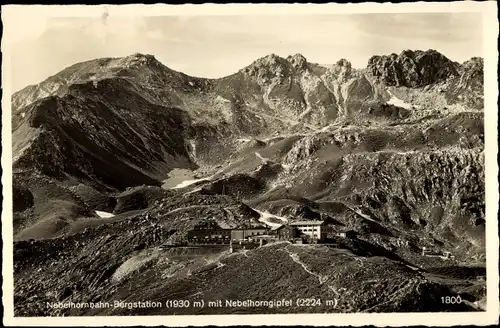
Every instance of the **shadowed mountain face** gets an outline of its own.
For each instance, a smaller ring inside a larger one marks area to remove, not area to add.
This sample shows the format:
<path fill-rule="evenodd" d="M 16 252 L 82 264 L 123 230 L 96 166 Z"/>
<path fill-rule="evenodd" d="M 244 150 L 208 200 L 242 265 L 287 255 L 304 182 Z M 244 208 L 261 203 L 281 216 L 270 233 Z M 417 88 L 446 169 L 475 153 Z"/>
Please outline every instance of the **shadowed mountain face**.
<path fill-rule="evenodd" d="M 333 123 L 348 121 L 398 121 L 409 118 L 408 106 L 413 105 L 423 110 L 411 113 L 414 118 L 427 114 L 427 106 L 434 111 L 452 108 L 459 111 L 482 108 L 482 59 L 474 58 L 462 65 L 452 62 L 437 51 L 405 51 L 398 56 L 373 56 L 365 70 L 354 70 L 345 58 L 329 68 L 310 63 L 299 54 L 286 58 L 270 55 L 260 59 L 233 75 L 219 79 L 207 79 L 193 78 L 165 67 L 152 56 L 138 54 L 122 58 L 105 58 L 73 65 L 38 85 L 25 88 L 13 95 L 13 133 L 20 134 L 15 136 L 15 158 L 26 157 L 28 162 L 38 160 L 23 152 L 36 139 L 45 139 L 42 144 L 57 140 L 80 144 L 96 156 L 108 151 L 121 157 L 120 151 L 130 153 L 136 149 L 138 158 L 127 158 L 123 166 L 136 166 L 126 172 L 136 171 L 138 182 L 151 183 L 151 179 L 164 177 L 172 167 L 190 167 L 202 163 L 216 164 L 235 149 L 227 144 L 239 136 L 267 136 L 275 133 L 307 131 L 324 128 Z M 108 187 L 123 187 L 115 182 L 102 181 L 110 178 L 89 178 Z M 80 140 L 84 130 L 96 140 Z M 200 158 L 190 158 L 188 154 L 195 147 Z M 115 167 L 117 163 L 101 163 L 92 166 L 108 165 Z M 65 128 L 75 129 L 74 135 L 69 135 Z M 72 150 L 66 157 L 77 156 Z M 391 90 L 392 85 L 404 88 Z M 116 132 L 106 131 L 106 125 Z M 48 159 L 39 159 L 46 164 Z"/>
<path fill-rule="evenodd" d="M 399 280 L 389 287 L 408 281 L 412 282 L 391 304 L 384 283 L 372 300 L 361 291 L 351 293 L 335 311 L 425 311 L 410 299 L 421 297 L 436 305 L 440 296 L 459 293 L 436 275 L 398 268 L 408 265 L 424 269 L 452 264 L 420 256 L 422 248 L 453 252 L 455 268 L 484 263 L 484 194 L 483 59 L 473 58 L 460 65 L 434 50 L 406 52 L 372 57 L 365 69 L 357 70 L 344 58 L 329 66 L 310 63 L 300 54 L 283 58 L 273 54 L 259 59 L 234 74 L 220 79 L 194 78 L 168 68 L 149 55 L 136 54 L 122 58 L 103 58 L 73 65 L 37 85 L 28 87 L 12 95 L 14 229 L 16 265 L 18 314 L 74 314 L 30 307 L 27 298 L 45 291 L 47 300 L 99 298 L 96 289 L 105 290 L 110 299 L 124 299 L 122 281 L 139 279 L 135 270 L 125 268 L 145 265 L 147 276 L 165 275 L 174 280 L 160 287 L 148 280 L 140 281 L 151 290 L 147 297 L 176 292 L 180 285 L 186 293 L 207 292 L 217 279 L 229 280 L 233 271 L 246 272 L 250 267 L 276 265 L 276 272 L 260 276 L 262 286 L 276 283 L 290 286 L 291 297 L 303 277 L 293 274 L 280 283 L 276 278 L 292 268 L 327 277 L 335 274 L 323 268 L 333 260 L 342 274 L 362 274 L 354 262 L 361 261 L 373 269 L 374 280 L 383 277 L 384 267 L 391 268 Z M 173 262 L 161 262 L 157 248 L 163 243 L 184 242 L 188 229 L 205 224 L 228 228 L 250 223 L 281 223 L 299 218 L 309 220 L 330 218 L 338 225 L 358 232 L 361 237 L 348 243 L 338 242 L 338 249 L 321 248 L 306 250 L 285 244 L 241 255 L 213 254 L 162 254 Z M 249 275 L 240 289 L 233 286 L 218 296 L 242 298 L 255 283 Z M 67 271 L 70 264 L 73 271 L 60 277 L 58 287 L 75 282 L 68 290 L 54 291 L 55 285 L 42 283 L 51 277 Z M 467 291 L 471 303 L 484 297 L 479 285 Z M 318 292 L 326 297 L 337 295 L 319 279 Z M 84 272 L 94 257 L 100 264 L 90 275 Z M 163 231 L 160 237 L 151 237 L 152 222 Z M 332 288 L 350 287 L 336 277 Z M 97 215 L 95 211 L 112 212 L 115 216 Z M 152 268 L 145 264 L 160 261 Z M 115 278 L 125 272 L 128 278 Z M 37 269 L 50 266 L 48 272 Z"/>
<path fill-rule="evenodd" d="M 461 66 L 457 63 L 453 62 L 438 52 L 433 50 L 425 51 L 416 51 L 406 50 L 399 55 L 393 54 L 386 56 L 374 56 L 369 59 L 368 68 L 374 76 L 378 77 L 387 85 L 414 87 L 424 86 L 444 81 L 458 77 L 459 75 L 458 71 Z"/>

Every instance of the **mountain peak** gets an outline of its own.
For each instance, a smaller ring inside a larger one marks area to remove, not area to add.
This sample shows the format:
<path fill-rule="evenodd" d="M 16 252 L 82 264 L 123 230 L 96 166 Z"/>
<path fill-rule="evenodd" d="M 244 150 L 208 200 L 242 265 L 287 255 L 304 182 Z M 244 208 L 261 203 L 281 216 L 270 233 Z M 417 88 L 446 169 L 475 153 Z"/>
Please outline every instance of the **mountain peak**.
<path fill-rule="evenodd" d="M 352 64 L 347 60 L 343 58 L 339 60 L 338 60 L 336 64 L 336 66 L 349 68 L 349 70 L 352 66 Z"/>
<path fill-rule="evenodd" d="M 256 60 L 254 63 L 261 63 L 274 64 L 278 62 L 283 60 L 283 58 L 279 56 L 274 53 L 270 53 L 272 54 L 269 54 Z"/>
<path fill-rule="evenodd" d="M 294 68 L 299 69 L 303 69 L 307 67 L 307 61 L 305 57 L 302 54 L 298 53 L 297 54 L 291 55 L 286 58 L 288 62 L 290 62 Z"/>
<path fill-rule="evenodd" d="M 339 60 L 335 63 L 336 64 L 330 66 L 329 71 L 333 73 L 340 81 L 346 81 L 351 77 L 352 73 L 352 64 L 347 60 L 343 58 Z"/>
<path fill-rule="evenodd" d="M 457 64 L 452 61 L 438 51 L 431 49 L 425 51 L 405 49 L 399 54 L 381 55 L 373 56 L 369 59 L 367 67 L 368 71 L 374 76 L 382 80 L 388 85 L 414 87 L 422 86 L 442 81 L 454 76 L 458 76 L 458 69 Z"/>
<path fill-rule="evenodd" d="M 483 58 L 479 57 L 473 57 L 463 63 L 462 65 L 467 67 L 469 66 L 473 66 L 477 65 L 481 66 L 481 70 L 484 63 L 484 62 Z"/>
<path fill-rule="evenodd" d="M 155 59 L 155 56 L 150 54 L 145 54 L 137 52 L 135 53 L 134 53 L 126 57 L 143 58 L 150 58 Z"/>
<path fill-rule="evenodd" d="M 406 49 L 404 50 L 400 53 L 398 57 L 414 57 L 415 53 L 413 50 L 409 49 Z"/>
<path fill-rule="evenodd" d="M 272 53 L 268 55 L 260 58 L 254 61 L 249 67 L 260 67 L 275 68 L 279 66 L 285 67 L 289 67 L 289 65 L 296 69 L 303 69 L 307 67 L 307 60 L 302 54 L 298 53 L 291 55 L 287 56 L 286 59 L 275 54 L 276 53 Z"/>
<path fill-rule="evenodd" d="M 269 72 L 274 72 L 287 70 L 288 63 L 285 59 L 273 53 L 260 58 L 251 63 L 249 66 L 245 67 L 242 71 L 250 75 L 259 75 L 266 74 Z"/>
<path fill-rule="evenodd" d="M 124 66 L 141 65 L 151 64 L 156 65 L 160 64 L 160 62 L 154 57 L 156 56 L 149 54 L 135 53 L 130 55 L 123 58 L 122 58 Z"/>

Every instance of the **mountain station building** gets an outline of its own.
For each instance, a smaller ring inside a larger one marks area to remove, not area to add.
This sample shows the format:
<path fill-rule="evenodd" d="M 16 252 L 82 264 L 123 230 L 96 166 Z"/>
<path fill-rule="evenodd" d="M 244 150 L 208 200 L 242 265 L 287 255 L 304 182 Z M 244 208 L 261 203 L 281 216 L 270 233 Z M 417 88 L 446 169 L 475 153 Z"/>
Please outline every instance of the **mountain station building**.
<path fill-rule="evenodd" d="M 290 226 L 298 230 L 299 235 L 303 235 L 308 237 L 314 241 L 320 241 L 326 239 L 327 235 L 330 230 L 327 220 L 309 220 L 305 221 L 296 221 L 291 223 Z"/>

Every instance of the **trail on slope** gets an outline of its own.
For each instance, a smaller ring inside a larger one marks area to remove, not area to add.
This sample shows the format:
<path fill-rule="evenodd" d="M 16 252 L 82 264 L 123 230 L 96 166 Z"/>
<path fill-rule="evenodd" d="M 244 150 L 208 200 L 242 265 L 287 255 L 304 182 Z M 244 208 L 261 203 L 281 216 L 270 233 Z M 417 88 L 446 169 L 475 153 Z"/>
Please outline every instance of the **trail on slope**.
<path fill-rule="evenodd" d="M 189 206 L 177 208 L 168 212 L 162 215 L 169 215 L 185 210 L 200 208 L 206 208 L 213 207 L 213 205 L 193 205 Z"/>
<path fill-rule="evenodd" d="M 277 120 L 290 125 L 295 126 L 302 123 L 304 127 L 305 127 L 310 129 L 314 131 L 312 133 L 321 131 L 322 130 L 318 128 L 306 123 L 303 123 L 299 121 L 289 118 L 285 118 L 271 115 L 263 113 L 257 112 L 247 108 L 248 112 L 249 112 L 255 115 L 259 115 L 271 120 Z M 284 134 L 281 136 L 290 136 L 290 134 Z"/>
<path fill-rule="evenodd" d="M 378 223 L 380 223 L 373 219 L 368 215 L 361 213 L 361 211 L 357 210 L 356 210 L 353 208 L 344 203 L 345 206 L 354 213 L 362 217 L 363 218 L 373 222 Z"/>
<path fill-rule="evenodd" d="M 413 286 L 410 282 L 405 282 L 402 284 L 397 288 L 394 289 L 396 290 L 385 298 L 388 300 L 380 302 L 360 312 L 367 312 L 387 303 L 394 302 L 396 298 L 396 296 L 403 295 L 405 294 L 406 290 Z"/>
<path fill-rule="evenodd" d="M 294 262 L 298 264 L 309 274 L 317 278 L 319 282 L 320 286 L 321 285 L 326 282 L 329 278 L 329 276 L 323 276 L 313 272 L 307 267 L 305 263 L 301 261 L 300 256 L 296 253 L 291 252 L 286 246 L 284 249 L 279 249 L 287 253 Z"/>
<path fill-rule="evenodd" d="M 294 262 L 298 264 L 302 267 L 304 271 L 316 278 L 317 278 L 320 285 L 326 285 L 329 291 L 331 291 L 335 296 L 333 299 L 335 303 L 333 308 L 337 308 L 339 301 L 338 297 L 342 297 L 342 294 L 347 292 L 347 289 L 343 287 L 339 287 L 334 285 L 329 284 L 325 284 L 329 279 L 331 277 L 321 275 L 310 270 L 305 263 L 301 261 L 300 256 L 296 253 L 292 252 L 286 247 L 279 250 L 286 252 Z"/>

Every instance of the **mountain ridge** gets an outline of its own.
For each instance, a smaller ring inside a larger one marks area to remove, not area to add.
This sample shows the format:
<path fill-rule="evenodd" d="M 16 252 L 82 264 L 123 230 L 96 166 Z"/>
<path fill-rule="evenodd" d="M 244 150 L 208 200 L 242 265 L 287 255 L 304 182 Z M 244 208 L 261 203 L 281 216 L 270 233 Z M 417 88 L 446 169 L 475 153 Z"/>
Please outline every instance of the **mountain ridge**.
<path fill-rule="evenodd" d="M 187 231 L 198 226 L 232 228 L 242 224 L 278 224 L 303 219 L 331 218 L 338 226 L 359 232 L 359 239 L 335 240 L 337 247 L 304 248 L 283 243 L 248 253 L 206 255 L 165 252 L 181 260 L 176 264 L 164 263 L 146 270 L 152 276 L 169 271 L 165 287 L 154 285 L 158 289 L 174 290 L 185 282 L 203 290 L 211 284 L 208 273 L 216 269 L 225 280 L 231 270 L 254 268 L 257 273 L 276 267 L 277 275 L 283 275 L 281 269 L 310 264 L 327 276 L 333 255 L 337 269 L 358 276 L 365 270 L 356 263 L 369 262 L 374 279 L 385 279 L 384 272 L 396 264 L 402 268 L 401 283 L 412 281 L 407 290 L 384 282 L 392 290 L 402 290 L 397 302 L 409 310 L 423 308 L 407 303 L 416 294 L 435 300 L 462 290 L 462 285 L 447 284 L 432 272 L 444 272 L 452 263 L 457 271 L 468 273 L 471 263 L 483 263 L 485 251 L 483 60 L 476 57 L 459 65 L 435 51 L 406 51 L 399 54 L 372 57 L 365 68 L 355 69 L 345 58 L 328 67 L 309 62 L 300 53 L 283 58 L 274 54 L 264 56 L 229 76 L 215 79 L 196 78 L 168 68 L 151 55 L 135 54 L 127 57 L 97 59 L 71 66 L 36 86 L 25 88 L 12 96 L 14 231 L 18 302 L 17 311 L 24 314 L 61 312 L 30 307 L 27 299 L 42 290 L 48 302 L 63 297 L 91 300 L 99 296 L 94 287 L 104 288 L 110 300 L 118 297 L 114 278 L 139 256 L 157 254 L 162 245 L 185 243 Z M 376 297 L 366 302 L 353 294 L 347 296 L 343 311 L 370 310 L 380 302 L 391 302 L 380 285 Z M 477 301 L 484 297 L 481 283 L 465 279 L 468 300 Z M 420 255 L 424 248 L 436 252 L 453 251 L 453 262 Z M 92 257 L 84 254 L 94 254 L 99 267 L 89 275 L 82 274 Z M 57 281 L 61 286 L 76 281 L 70 288 L 51 294 Z M 274 275 L 262 275 L 262 285 L 275 283 Z M 321 282 L 313 288 L 327 296 L 331 293 Z M 268 264 L 254 266 L 253 255 Z M 395 309 L 400 305 L 392 304 L 380 309 Z M 251 287 L 254 274 L 245 277 Z M 101 218 L 97 210 L 111 213 Z M 200 276 L 209 283 L 198 285 Z M 134 281 L 141 276 L 131 272 Z M 469 303 L 465 309 L 478 309 Z"/>
<path fill-rule="evenodd" d="M 51 134 L 48 140 L 67 140 L 68 134 L 62 135 L 61 124 L 69 120 L 68 126 L 79 127 L 82 133 L 78 138 L 89 139 L 82 132 L 91 129 L 94 138 L 87 147 L 93 152 L 110 142 L 95 128 L 106 125 L 98 112 L 126 123 L 130 119 L 140 122 L 152 121 L 144 115 L 173 110 L 183 123 L 172 125 L 169 129 L 181 137 L 173 148 L 166 145 L 162 155 L 148 146 L 146 158 L 153 156 L 163 168 L 137 169 L 151 166 L 137 158 L 123 168 L 148 177 L 164 178 L 172 167 L 164 164 L 180 154 L 180 160 L 186 168 L 216 164 L 240 147 L 228 140 L 249 136 L 262 138 L 286 131 L 290 133 L 327 131 L 333 126 L 340 124 L 371 125 L 400 124 L 444 112 L 450 113 L 481 109 L 482 59 L 474 58 L 464 63 L 463 67 L 433 50 L 423 51 L 404 50 L 400 55 L 375 56 L 370 59 L 366 69 L 356 71 L 346 59 L 341 59 L 329 68 L 310 63 L 299 53 L 285 58 L 272 54 L 260 58 L 232 75 L 217 79 L 194 78 L 166 67 L 153 56 L 137 53 L 126 57 L 97 59 L 75 64 L 35 86 L 26 88 L 13 95 L 14 166 L 21 168 L 40 162 L 58 162 L 62 160 L 49 160 L 42 144 L 33 157 L 29 153 L 34 140 L 40 140 L 43 135 Z M 160 138 L 161 127 L 152 125 L 147 127 L 135 127 L 119 133 L 113 147 L 118 154 L 128 147 L 140 149 Z M 419 60 L 425 62 L 433 61 L 439 67 L 443 61 L 453 66 L 448 84 L 442 84 L 443 73 L 437 68 L 428 68 L 429 73 L 418 70 Z M 424 77 L 421 83 L 393 80 L 396 73 L 404 76 L 408 73 L 412 81 Z M 64 151 L 54 149 L 53 157 L 65 159 Z M 147 177 L 144 182 L 158 184 Z M 108 190 L 117 186 L 104 184 Z M 94 187 L 102 184 L 98 177 Z M 47 145 L 47 149 L 53 149 L 53 143 Z M 136 140 L 131 144 L 125 139 Z M 72 163 L 68 158 L 62 162 Z M 73 106 L 70 112 L 65 107 Z M 81 154 L 77 158 L 89 157 Z M 91 118 L 93 123 L 85 122 Z M 93 103 L 93 109 L 87 107 Z"/>
<path fill-rule="evenodd" d="M 138 63 L 160 65 L 177 74 L 194 79 L 200 79 L 210 81 L 217 80 L 229 77 L 253 66 L 260 62 L 264 61 L 269 58 L 279 58 L 282 60 L 290 61 L 299 58 L 301 65 L 306 65 L 309 63 L 305 57 L 299 53 L 285 57 L 281 57 L 273 53 L 259 58 L 243 68 L 232 74 L 214 78 L 191 76 L 170 68 L 157 60 L 155 56 L 150 54 L 135 53 L 128 56 L 122 57 L 108 57 L 91 59 L 71 65 L 46 79 L 36 84 L 29 85 L 13 93 L 13 103 L 14 107 L 19 107 L 19 102 L 15 102 L 16 94 L 29 91 L 31 89 L 40 88 L 43 83 L 52 79 L 57 79 L 64 71 L 71 71 L 80 66 L 83 66 L 94 63 L 101 63 L 112 62 L 114 61 L 123 65 Z M 432 49 L 425 51 L 418 50 L 403 50 L 400 55 L 392 54 L 388 56 L 386 55 L 376 55 L 369 58 L 365 69 L 370 67 L 375 58 L 392 57 L 400 57 L 404 54 L 413 53 L 435 53 L 440 55 L 450 61 L 447 57 Z M 310 63 L 312 64 L 326 69 L 330 66 L 338 65 L 340 63 L 348 63 L 350 67 L 352 65 L 344 58 L 338 60 L 336 64 L 320 64 Z M 462 64 L 475 60 L 483 60 L 479 57 L 473 57 Z M 457 66 L 461 64 L 454 62 Z M 363 68 L 359 68 L 358 70 L 363 70 Z"/>

